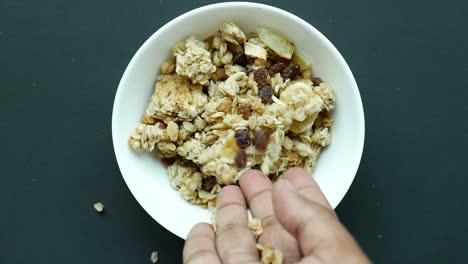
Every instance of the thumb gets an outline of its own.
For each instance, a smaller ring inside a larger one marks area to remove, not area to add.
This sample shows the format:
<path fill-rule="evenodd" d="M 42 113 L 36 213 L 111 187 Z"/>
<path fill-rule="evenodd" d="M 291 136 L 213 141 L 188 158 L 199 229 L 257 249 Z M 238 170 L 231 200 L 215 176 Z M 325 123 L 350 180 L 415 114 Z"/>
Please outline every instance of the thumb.
<path fill-rule="evenodd" d="M 318 259 L 324 263 L 368 263 L 368 261 L 353 238 L 341 224 L 331 208 L 324 206 L 322 202 L 317 202 L 310 198 L 315 196 L 301 194 L 298 190 L 301 186 L 295 186 L 286 180 L 281 180 L 274 184 L 272 194 L 274 211 L 278 220 L 286 230 L 294 236 L 299 242 L 302 254 L 306 258 Z"/>

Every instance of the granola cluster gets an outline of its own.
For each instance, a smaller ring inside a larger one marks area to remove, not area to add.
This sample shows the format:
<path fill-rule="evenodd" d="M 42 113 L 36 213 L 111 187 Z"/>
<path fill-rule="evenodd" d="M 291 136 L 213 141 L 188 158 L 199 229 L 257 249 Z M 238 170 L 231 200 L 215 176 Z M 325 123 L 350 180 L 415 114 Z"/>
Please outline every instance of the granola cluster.
<path fill-rule="evenodd" d="M 332 111 L 335 107 L 335 97 L 331 88 L 319 78 L 313 75 L 310 65 L 288 40 L 268 28 L 262 27 L 247 36 L 235 23 L 224 23 L 217 33 L 202 40 L 192 36 L 173 47 L 173 56 L 161 64 L 161 75 L 156 79 L 155 89 L 142 119 L 143 123 L 137 126 L 129 138 L 129 145 L 136 151 L 155 151 L 168 168 L 171 185 L 178 190 L 187 201 L 207 207 L 214 207 L 216 197 L 222 186 L 236 183 L 242 173 L 252 168 L 259 169 L 274 181 L 289 167 L 302 167 L 311 173 L 322 148 L 331 143 Z"/>

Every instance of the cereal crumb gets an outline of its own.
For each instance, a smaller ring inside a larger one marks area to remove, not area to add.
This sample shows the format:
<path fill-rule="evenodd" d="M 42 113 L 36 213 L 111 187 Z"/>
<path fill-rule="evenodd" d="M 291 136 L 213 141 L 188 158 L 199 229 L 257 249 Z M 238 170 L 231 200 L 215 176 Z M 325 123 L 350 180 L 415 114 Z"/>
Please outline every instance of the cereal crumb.
<path fill-rule="evenodd" d="M 102 213 L 104 210 L 104 205 L 100 202 L 94 204 L 94 208 L 98 213 Z"/>
<path fill-rule="evenodd" d="M 159 258 L 159 253 L 156 251 L 155 251 L 151 253 L 151 255 L 150 259 L 152 263 L 157 263 Z"/>
<path fill-rule="evenodd" d="M 263 229 L 262 224 L 260 219 L 257 219 L 255 218 L 248 222 L 248 227 L 256 237 L 258 237 L 263 234 Z"/>
<path fill-rule="evenodd" d="M 260 255 L 260 259 L 262 264 L 282 264 L 284 260 L 284 256 L 280 250 L 271 248 L 269 245 L 264 246 L 259 244 L 257 244 L 257 250 L 259 251 Z"/>

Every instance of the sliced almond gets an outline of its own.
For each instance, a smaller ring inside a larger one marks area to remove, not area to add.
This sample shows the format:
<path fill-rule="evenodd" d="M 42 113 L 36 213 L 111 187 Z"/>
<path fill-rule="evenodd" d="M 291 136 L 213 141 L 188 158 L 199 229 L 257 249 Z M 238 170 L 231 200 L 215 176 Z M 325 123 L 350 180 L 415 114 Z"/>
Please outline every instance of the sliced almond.
<path fill-rule="evenodd" d="M 262 42 L 266 45 L 277 54 L 281 57 L 288 59 L 292 58 L 295 48 L 293 44 L 287 39 L 283 36 L 267 27 L 263 26 L 258 26 L 257 31 Z"/>

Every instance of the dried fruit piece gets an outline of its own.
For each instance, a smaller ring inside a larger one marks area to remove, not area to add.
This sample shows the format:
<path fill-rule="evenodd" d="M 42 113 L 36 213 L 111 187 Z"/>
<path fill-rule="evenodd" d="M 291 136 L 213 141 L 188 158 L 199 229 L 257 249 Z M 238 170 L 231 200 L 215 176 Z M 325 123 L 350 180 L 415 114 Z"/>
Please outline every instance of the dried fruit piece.
<path fill-rule="evenodd" d="M 210 192 L 212 189 L 217 183 L 216 179 L 213 175 L 202 180 L 202 189 L 208 192 Z"/>
<path fill-rule="evenodd" d="M 186 159 L 182 159 L 179 163 L 180 166 L 187 167 L 197 168 L 197 165 L 191 160 Z"/>
<path fill-rule="evenodd" d="M 240 130 L 236 130 L 234 137 L 235 137 L 236 142 L 239 147 L 239 148 L 243 149 L 247 147 L 251 144 L 251 141 L 249 133 L 246 129 L 238 129 Z"/>
<path fill-rule="evenodd" d="M 311 78 L 311 79 L 314 86 L 318 86 L 324 81 L 320 78 L 318 77 L 315 77 Z"/>
<path fill-rule="evenodd" d="M 234 57 L 232 61 L 234 65 L 235 64 L 245 67 L 247 64 L 247 58 L 246 54 L 242 52 L 243 53 L 237 53 Z"/>
<path fill-rule="evenodd" d="M 263 67 L 257 69 L 254 74 L 254 79 L 257 84 L 258 87 L 260 88 L 266 85 L 268 82 L 269 75 L 267 70 Z"/>
<path fill-rule="evenodd" d="M 176 160 L 176 158 L 174 157 L 172 158 L 162 158 L 161 161 L 162 165 L 166 168 L 167 168 L 173 164 Z"/>
<path fill-rule="evenodd" d="M 238 168 L 244 168 L 246 166 L 247 162 L 247 155 L 245 151 L 241 149 L 236 155 L 235 158 L 235 163 Z"/>
<path fill-rule="evenodd" d="M 269 137 L 268 133 L 262 130 L 258 130 L 256 131 L 255 131 L 253 139 L 253 144 L 256 148 L 256 149 L 260 151 L 264 151 L 266 148 L 268 144 Z"/>
<path fill-rule="evenodd" d="M 258 26 L 257 31 L 262 42 L 266 45 L 277 54 L 281 57 L 291 59 L 295 48 L 293 44 L 287 39 L 278 33 L 265 26 Z"/>
<path fill-rule="evenodd" d="M 273 95 L 273 91 L 271 87 L 267 85 L 266 85 L 262 87 L 259 92 L 259 96 L 261 99 L 263 104 L 269 104 L 273 103 L 272 97 Z"/>
<path fill-rule="evenodd" d="M 274 76 L 276 74 L 281 72 L 285 69 L 287 65 L 285 63 L 279 62 L 271 66 L 268 71 L 270 76 Z"/>
<path fill-rule="evenodd" d="M 281 74 L 284 80 L 290 79 L 292 80 L 296 78 L 301 76 L 302 74 L 300 66 L 296 64 L 289 64 L 282 72 L 282 74 Z"/>

